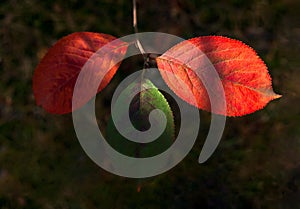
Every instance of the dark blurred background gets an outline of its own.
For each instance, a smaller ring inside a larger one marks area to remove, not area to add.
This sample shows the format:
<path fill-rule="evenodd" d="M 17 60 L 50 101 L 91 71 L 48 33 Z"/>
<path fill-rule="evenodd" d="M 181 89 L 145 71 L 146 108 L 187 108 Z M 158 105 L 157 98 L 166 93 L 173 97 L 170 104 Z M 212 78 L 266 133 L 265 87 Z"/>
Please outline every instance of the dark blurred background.
<path fill-rule="evenodd" d="M 49 47 L 61 37 L 76 31 L 90 31 L 106 33 L 119 37 L 133 33 L 132 22 L 132 2 L 128 0 L 95 0 L 91 1 L 75 0 L 0 0 L 0 7 L 0 135 L 0 208 L 60 209 L 103 208 L 133 209 L 138 208 L 152 209 L 157 208 L 285 208 L 289 209 L 300 208 L 300 89 L 299 85 L 300 55 L 300 0 L 255 0 L 250 1 L 234 0 L 213 1 L 209 0 L 164 0 L 138 1 L 138 23 L 140 32 L 153 31 L 165 32 L 187 38 L 205 35 L 222 35 L 241 40 L 254 48 L 266 63 L 273 79 L 273 86 L 276 93 L 284 95 L 281 99 L 273 101 L 264 109 L 253 114 L 236 118 L 228 118 L 222 141 L 213 155 L 205 164 L 198 164 L 197 159 L 209 127 L 209 114 L 201 111 L 203 118 L 197 143 L 187 157 L 176 167 L 164 174 L 144 180 L 128 179 L 108 173 L 100 168 L 90 160 L 81 148 L 74 132 L 71 115 L 51 115 L 35 105 L 31 84 L 32 76 L 36 66 Z M 107 121 L 109 114 L 109 102 L 114 89 L 123 77 L 143 67 L 135 62 L 124 62 L 109 86 L 97 98 L 99 120 Z M 141 191 L 137 192 L 137 186 L 141 184 Z"/>

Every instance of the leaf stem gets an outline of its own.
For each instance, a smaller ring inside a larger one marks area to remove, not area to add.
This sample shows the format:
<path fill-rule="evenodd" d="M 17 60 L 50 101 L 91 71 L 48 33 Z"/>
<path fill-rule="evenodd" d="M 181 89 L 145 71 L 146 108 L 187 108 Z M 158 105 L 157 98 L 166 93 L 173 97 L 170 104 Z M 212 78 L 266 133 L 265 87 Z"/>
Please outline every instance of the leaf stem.
<path fill-rule="evenodd" d="M 136 38 L 135 46 L 136 44 L 136 46 L 140 51 L 144 58 L 144 59 L 148 58 L 146 56 L 146 53 L 142 45 L 139 40 L 138 35 L 137 17 L 137 7 L 136 0 L 133 0 L 133 26 Z"/>
<path fill-rule="evenodd" d="M 144 49 L 139 39 L 138 34 L 137 17 L 137 4 L 136 0 L 133 0 L 133 26 L 136 38 L 135 45 L 140 51 L 143 56 L 144 60 L 144 68 L 142 72 L 141 79 L 141 84 L 143 81 L 145 72 L 145 68 L 148 68 L 149 66 L 149 58 Z"/>

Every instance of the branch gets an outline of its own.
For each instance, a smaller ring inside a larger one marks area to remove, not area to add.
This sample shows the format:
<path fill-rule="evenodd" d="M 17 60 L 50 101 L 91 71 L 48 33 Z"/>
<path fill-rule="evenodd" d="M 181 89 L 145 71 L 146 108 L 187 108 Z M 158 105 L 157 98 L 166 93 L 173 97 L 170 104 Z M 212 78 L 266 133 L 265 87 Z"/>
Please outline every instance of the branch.
<path fill-rule="evenodd" d="M 137 13 L 136 0 L 133 0 L 133 26 L 136 37 L 136 44 L 135 42 L 136 47 L 140 50 L 141 54 L 143 54 L 144 57 L 146 53 L 142 45 L 139 40 L 138 35 L 137 19 Z"/>

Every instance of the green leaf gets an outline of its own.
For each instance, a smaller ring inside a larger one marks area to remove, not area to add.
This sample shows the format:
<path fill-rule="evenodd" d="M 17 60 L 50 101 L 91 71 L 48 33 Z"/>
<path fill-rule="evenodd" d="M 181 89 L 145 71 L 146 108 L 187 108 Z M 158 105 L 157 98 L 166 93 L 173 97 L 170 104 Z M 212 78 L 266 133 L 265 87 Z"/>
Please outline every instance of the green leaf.
<path fill-rule="evenodd" d="M 153 84 L 150 80 L 146 79 L 142 81 L 130 84 L 124 91 L 122 96 L 120 99 L 128 97 L 131 93 L 133 89 L 140 88 L 141 92 L 134 96 L 133 100 L 131 102 L 129 110 L 129 116 L 131 120 L 131 124 L 139 131 L 145 131 L 150 128 L 150 124 L 148 119 L 149 115 L 152 110 L 159 109 L 165 114 L 167 122 L 164 132 L 155 140 L 151 142 L 147 143 L 137 143 L 129 140 L 122 136 L 116 128 L 111 117 L 108 123 L 106 135 L 106 140 L 113 148 L 119 152 L 132 157 L 142 158 L 154 156 L 161 153 L 171 146 L 174 140 L 174 123 L 173 114 L 171 109 L 167 101 L 163 95 Z M 124 118 L 124 114 L 128 114 L 128 110 L 118 110 L 117 119 Z"/>

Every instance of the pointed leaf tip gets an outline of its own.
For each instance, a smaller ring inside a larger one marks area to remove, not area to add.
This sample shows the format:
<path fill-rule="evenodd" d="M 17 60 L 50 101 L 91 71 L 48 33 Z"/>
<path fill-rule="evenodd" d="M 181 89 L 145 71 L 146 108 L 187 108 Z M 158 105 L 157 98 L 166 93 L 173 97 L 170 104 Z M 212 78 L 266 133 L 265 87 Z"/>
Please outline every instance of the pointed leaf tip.
<path fill-rule="evenodd" d="M 223 86 L 226 100 L 226 111 L 222 110 L 218 110 L 213 113 L 229 116 L 240 116 L 252 113 L 265 107 L 269 101 L 282 97 L 274 93 L 272 87 L 271 78 L 266 67 L 265 63 L 261 60 L 253 49 L 240 41 L 220 36 L 206 36 L 189 39 L 176 45 L 167 51 L 162 55 L 156 59 L 159 70 L 164 80 L 173 91 L 180 97 L 187 102 L 199 108 L 207 111 L 211 111 L 211 104 L 205 86 L 201 80 L 192 69 L 204 72 L 212 69 L 211 63 L 216 70 L 219 76 Z M 185 94 L 186 87 L 178 86 L 178 79 L 182 80 L 193 94 L 197 101 L 195 102 Z M 207 57 L 211 64 L 207 66 Z M 219 95 L 216 91 L 214 95 Z M 168 72 L 172 72 L 171 76 Z"/>

